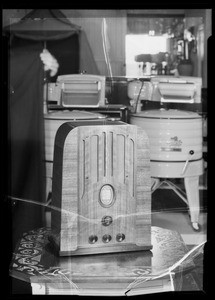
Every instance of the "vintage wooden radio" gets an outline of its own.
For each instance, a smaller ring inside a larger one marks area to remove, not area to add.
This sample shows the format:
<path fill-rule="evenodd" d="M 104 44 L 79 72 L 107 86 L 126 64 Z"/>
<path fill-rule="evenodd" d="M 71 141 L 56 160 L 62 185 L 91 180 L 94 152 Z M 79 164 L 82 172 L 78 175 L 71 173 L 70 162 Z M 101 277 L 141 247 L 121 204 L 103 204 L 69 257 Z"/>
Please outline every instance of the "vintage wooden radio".
<path fill-rule="evenodd" d="M 144 130 L 139 127 L 118 121 L 111 121 L 93 120 L 91 121 L 75 121 L 63 123 L 57 131 L 55 140 L 53 174 L 52 197 L 52 210 L 51 221 L 52 233 L 48 238 L 56 247 L 60 256 L 143 250 L 151 249 L 151 193 L 150 164 L 148 138 Z"/>

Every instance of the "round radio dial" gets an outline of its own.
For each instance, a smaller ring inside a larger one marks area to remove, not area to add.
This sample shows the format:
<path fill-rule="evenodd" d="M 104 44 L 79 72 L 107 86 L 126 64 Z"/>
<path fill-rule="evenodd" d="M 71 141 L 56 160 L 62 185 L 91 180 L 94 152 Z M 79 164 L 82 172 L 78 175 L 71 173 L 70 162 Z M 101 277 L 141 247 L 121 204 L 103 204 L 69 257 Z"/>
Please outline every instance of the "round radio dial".
<path fill-rule="evenodd" d="M 103 185 L 100 191 L 99 198 L 100 204 L 104 207 L 110 207 L 114 202 L 114 190 L 112 186 L 108 184 L 104 184 L 106 185 Z"/>

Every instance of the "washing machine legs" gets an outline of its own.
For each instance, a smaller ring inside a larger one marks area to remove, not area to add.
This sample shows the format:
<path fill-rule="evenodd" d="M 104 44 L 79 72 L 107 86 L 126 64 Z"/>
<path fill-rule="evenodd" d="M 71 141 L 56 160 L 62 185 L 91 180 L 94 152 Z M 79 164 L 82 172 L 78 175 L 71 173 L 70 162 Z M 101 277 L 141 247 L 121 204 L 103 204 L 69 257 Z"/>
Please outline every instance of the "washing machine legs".
<path fill-rule="evenodd" d="M 186 193 L 179 188 L 179 187 L 169 180 L 152 177 L 151 178 L 151 189 L 152 193 L 157 189 L 161 187 L 164 183 L 168 186 L 185 202 L 189 208 L 189 213 L 191 220 L 192 227 L 195 231 L 199 231 L 200 229 L 199 222 L 198 224 L 199 218 L 200 209 L 199 192 L 199 176 L 192 176 L 190 177 L 184 177 L 184 181 Z"/>
<path fill-rule="evenodd" d="M 194 230 L 199 231 L 200 229 L 198 221 L 199 221 L 200 206 L 199 199 L 199 176 L 194 176 L 192 177 L 185 177 L 184 180 L 187 197 L 189 208 L 190 215 L 192 226 Z"/>

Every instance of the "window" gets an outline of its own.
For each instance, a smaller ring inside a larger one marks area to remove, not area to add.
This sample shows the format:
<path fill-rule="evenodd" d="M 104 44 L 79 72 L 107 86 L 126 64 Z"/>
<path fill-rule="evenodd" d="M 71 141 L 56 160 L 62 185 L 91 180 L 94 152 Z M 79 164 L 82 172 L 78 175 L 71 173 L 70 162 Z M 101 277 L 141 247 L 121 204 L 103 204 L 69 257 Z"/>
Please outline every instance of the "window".
<path fill-rule="evenodd" d="M 156 54 L 160 52 L 167 52 L 168 50 L 168 37 L 164 36 L 154 36 L 143 34 L 127 34 L 126 37 L 125 45 L 126 49 L 125 53 L 126 57 L 126 76 L 137 76 L 137 77 L 142 75 L 142 67 L 143 63 L 135 61 L 135 57 L 138 55 L 143 54 Z"/>
<path fill-rule="evenodd" d="M 142 72 L 142 67 L 143 63 L 135 61 L 135 57 L 138 55 L 143 54 L 156 54 L 160 52 L 167 52 L 168 50 L 168 42 L 167 44 L 168 38 L 165 36 L 152 36 L 144 34 L 128 34 L 126 36 L 125 45 L 125 49 L 126 71 L 126 76 L 138 76 L 136 77 L 143 75 Z"/>
<path fill-rule="evenodd" d="M 127 13 L 127 33 L 125 41 L 125 49 L 126 76 L 136 76 L 136 77 L 148 74 L 148 70 L 152 65 L 157 64 L 154 67 L 158 69 L 162 63 L 166 64 L 168 61 L 168 67 L 169 65 L 170 55 L 172 63 L 177 55 L 177 39 L 183 39 L 184 31 L 184 14 L 167 14 L 149 13 L 143 14 L 139 11 L 134 12 Z M 140 56 L 135 60 L 136 55 Z M 144 63 L 149 62 L 148 65 Z"/>

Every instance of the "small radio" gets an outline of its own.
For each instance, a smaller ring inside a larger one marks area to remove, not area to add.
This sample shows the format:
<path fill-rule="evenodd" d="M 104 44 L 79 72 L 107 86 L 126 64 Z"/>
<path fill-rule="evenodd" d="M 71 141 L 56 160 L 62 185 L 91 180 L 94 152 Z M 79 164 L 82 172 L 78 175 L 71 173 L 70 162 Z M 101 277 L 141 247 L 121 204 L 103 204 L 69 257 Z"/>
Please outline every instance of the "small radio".
<path fill-rule="evenodd" d="M 48 238 L 57 248 L 58 253 L 62 256 L 116 252 L 144 250 L 151 249 L 151 188 L 149 146 L 148 138 L 144 130 L 137 126 L 118 121 L 90 120 L 92 121 L 77 121 L 67 122 L 61 125 L 56 133 L 54 153 L 51 221 L 52 233 Z"/>

